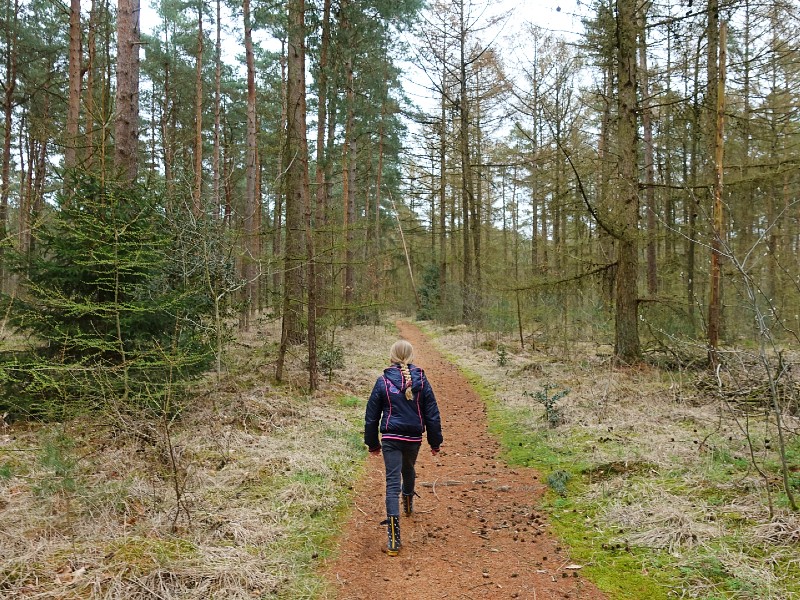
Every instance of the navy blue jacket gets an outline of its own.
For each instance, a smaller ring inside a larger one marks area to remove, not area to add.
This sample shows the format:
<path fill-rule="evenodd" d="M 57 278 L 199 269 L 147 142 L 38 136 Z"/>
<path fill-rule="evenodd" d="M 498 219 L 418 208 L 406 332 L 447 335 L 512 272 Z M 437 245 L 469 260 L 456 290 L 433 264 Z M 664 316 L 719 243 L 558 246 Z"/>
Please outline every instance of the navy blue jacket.
<path fill-rule="evenodd" d="M 423 433 L 427 432 L 427 440 L 431 448 L 438 449 L 443 440 L 441 429 L 441 419 L 434 393 L 422 369 L 412 364 L 408 365 L 411 376 L 412 399 L 408 400 L 405 395 L 405 388 L 402 373 L 397 363 L 384 370 L 383 376 L 378 378 L 374 386 L 366 407 L 364 442 L 373 451 L 381 447 L 378 432 L 382 434 L 383 439 L 390 439 L 413 442 L 421 442 Z"/>

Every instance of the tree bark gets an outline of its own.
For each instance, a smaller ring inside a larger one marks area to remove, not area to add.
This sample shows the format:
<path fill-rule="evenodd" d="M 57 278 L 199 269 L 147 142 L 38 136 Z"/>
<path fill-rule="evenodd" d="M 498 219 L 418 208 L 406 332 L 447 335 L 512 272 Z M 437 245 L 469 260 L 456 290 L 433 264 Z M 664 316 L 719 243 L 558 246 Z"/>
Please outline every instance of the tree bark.
<path fill-rule="evenodd" d="M 284 251 L 283 242 L 283 223 L 284 199 L 286 192 L 286 175 L 284 171 L 284 159 L 287 153 L 282 151 L 278 157 L 278 166 L 277 170 L 280 183 L 276 191 L 272 222 L 273 226 L 272 241 L 272 251 L 275 264 L 279 264 Z M 286 140 L 287 107 L 286 40 L 282 38 L 280 63 L 281 67 L 281 111 L 279 127 L 280 134 L 279 136 L 281 148 L 285 146 Z M 282 303 L 283 275 L 280 268 L 275 268 L 273 275 L 273 288 L 276 308 Z"/>
<path fill-rule="evenodd" d="M 463 256 L 462 285 L 462 319 L 464 323 L 472 323 L 476 314 L 472 276 L 472 266 L 473 262 L 470 239 L 470 208 L 474 201 L 472 169 L 470 153 L 469 136 L 469 103 L 467 93 L 466 68 L 467 64 L 466 45 L 467 30 L 466 29 L 464 0 L 459 0 L 459 17 L 460 21 L 459 38 L 459 121 L 460 130 L 459 135 L 459 147 L 461 163 L 461 200 Z"/>
<path fill-rule="evenodd" d="M 252 35 L 252 24 L 250 8 L 250 0 L 243 0 L 243 13 L 245 33 L 245 46 L 247 70 L 247 119 L 245 173 L 245 210 L 243 220 L 244 238 L 243 275 L 245 282 L 244 292 L 246 304 L 240 317 L 241 325 L 246 329 L 249 324 L 249 318 L 255 311 L 259 304 L 258 294 L 259 290 L 257 268 L 257 262 L 259 258 L 259 244 L 256 213 L 261 208 L 256 195 L 257 160 L 257 141 L 255 63 Z"/>
<path fill-rule="evenodd" d="M 618 264 L 615 286 L 616 309 L 615 318 L 615 357 L 625 363 L 636 362 L 640 356 L 640 341 L 638 331 L 638 302 L 637 287 L 639 260 L 638 253 L 638 218 L 639 208 L 637 160 L 638 137 L 636 84 L 637 80 L 636 67 L 637 33 L 636 0 L 617 0 L 617 72 L 619 85 L 618 96 L 618 150 L 619 196 L 620 234 L 618 240 Z"/>
<path fill-rule="evenodd" d="M 97 52 L 97 40 L 98 18 L 99 13 L 98 0 L 91 0 L 88 28 L 86 74 L 87 78 L 85 102 L 85 149 L 84 162 L 86 170 L 91 172 L 94 168 L 95 152 L 95 125 L 97 121 L 95 113 L 96 78 L 97 68 L 96 64 Z"/>
<path fill-rule="evenodd" d="M 300 319 L 303 305 L 303 260 L 311 257 L 303 255 L 312 247 L 313 241 L 303 241 L 304 214 L 308 215 L 308 152 L 306 134 L 305 42 L 304 0 L 290 0 L 288 5 L 289 19 L 287 75 L 287 91 L 286 180 L 286 240 L 284 265 L 285 277 L 282 318 L 282 334 L 276 371 L 276 379 L 281 380 L 286 353 L 289 345 L 302 342 L 303 336 Z M 310 345 L 315 344 L 315 340 L 309 340 Z M 310 299 L 309 306 L 313 301 L 313 293 Z"/>
<path fill-rule="evenodd" d="M 439 280 L 438 284 L 439 292 L 439 307 L 441 308 L 444 300 L 447 281 L 447 271 L 448 261 L 447 240 L 446 201 L 447 179 L 446 173 L 447 161 L 447 97 L 445 92 L 447 80 L 445 59 L 443 53 L 441 77 L 441 96 L 440 111 L 438 159 L 439 163 L 439 186 L 438 190 L 439 200 Z"/>
<path fill-rule="evenodd" d="M 219 219 L 221 215 L 221 190 L 220 181 L 221 131 L 221 73 L 222 69 L 221 46 L 221 0 L 216 0 L 216 30 L 215 53 L 214 123 L 212 169 L 212 203 L 214 211 L 214 218 Z"/>
<path fill-rule="evenodd" d="M 354 126 L 354 105 L 355 101 L 354 86 L 353 57 L 349 54 L 345 66 L 347 80 L 346 89 L 346 109 L 347 113 L 343 145 L 342 168 L 343 236 L 344 250 L 343 254 L 344 270 L 343 290 L 342 299 L 347 313 L 353 301 L 355 278 L 353 262 L 354 257 L 353 244 L 353 234 L 355 210 L 354 202 L 355 196 L 355 171 L 356 149 Z M 348 29 L 346 21 L 342 26 L 343 29 Z"/>
<path fill-rule="evenodd" d="M 713 192 L 710 285 L 708 316 L 708 332 L 709 360 L 711 367 L 715 368 L 719 361 L 717 351 L 720 333 L 721 305 L 721 267 L 723 244 L 723 207 L 722 200 L 723 182 L 725 89 L 727 24 L 723 21 L 720 26 L 719 35 L 719 61 L 717 71 L 719 80 L 716 95 L 716 118 L 715 135 L 714 170 L 715 174 Z"/>
<path fill-rule="evenodd" d="M 649 95 L 649 77 L 647 63 L 647 47 L 646 30 L 643 26 L 640 31 L 639 60 L 640 66 L 639 73 L 642 91 L 642 120 L 645 181 L 645 195 L 647 238 L 646 254 L 647 266 L 647 284 L 648 294 L 652 297 L 657 294 L 658 288 L 657 268 L 656 223 L 657 209 L 655 195 L 655 174 L 652 114 Z"/>
<path fill-rule="evenodd" d="M 328 116 L 328 57 L 330 42 L 331 0 L 324 0 L 318 78 L 317 84 L 318 90 L 317 125 L 316 147 L 315 192 L 315 247 L 320 248 L 323 242 L 320 232 L 324 225 L 326 218 L 328 204 L 327 165 L 330 156 L 326 153 L 325 138 Z M 318 307 L 317 314 L 321 316 L 327 297 L 324 273 L 315 261 L 315 274 L 316 300 Z"/>
<path fill-rule="evenodd" d="M 697 244 L 697 220 L 700 203 L 699 195 L 693 190 L 697 190 L 701 161 L 699 148 L 700 144 L 701 114 L 699 80 L 699 51 L 696 55 L 694 74 L 693 120 L 691 132 L 689 155 L 688 168 L 688 172 L 684 175 L 690 183 L 691 193 L 685 204 L 686 215 L 685 220 L 688 224 L 686 239 L 686 256 L 687 274 L 686 279 L 687 311 L 691 328 L 695 329 L 696 313 L 695 309 L 696 299 L 695 289 Z"/>
<path fill-rule="evenodd" d="M 82 73 L 82 42 L 81 19 L 80 13 L 81 9 L 80 0 L 70 0 L 68 77 L 69 85 L 65 135 L 64 164 L 65 170 L 70 171 L 76 167 L 78 161 L 77 152 L 80 112 Z M 71 186 L 67 185 L 67 198 Z"/>
<path fill-rule="evenodd" d="M 204 49 L 203 18 L 204 0 L 199 0 L 197 11 L 197 21 L 198 25 L 197 36 L 197 49 L 195 71 L 195 108 L 194 177 L 193 200 L 192 208 L 193 214 L 196 219 L 200 217 L 202 210 L 201 202 L 202 184 L 203 140 L 203 55 Z"/>
<path fill-rule="evenodd" d="M 6 6 L 5 46 L 6 44 L 5 77 L 3 84 L 4 139 L 3 144 L 0 189 L 0 291 L 9 291 L 10 286 L 9 277 L 6 271 L 4 256 L 8 231 L 8 216 L 11 181 L 11 160 L 14 96 L 16 87 L 17 71 L 17 36 L 19 5 L 18 0 L 14 0 L 13 14 L 9 14 L 12 8 L 9 2 Z"/>
<path fill-rule="evenodd" d="M 131 183 L 135 182 L 138 174 L 139 86 L 140 63 L 139 58 L 140 34 L 140 0 L 118 0 L 117 27 L 117 60 L 116 75 L 117 81 L 114 132 L 115 143 L 114 164 L 117 175 L 120 179 Z"/>

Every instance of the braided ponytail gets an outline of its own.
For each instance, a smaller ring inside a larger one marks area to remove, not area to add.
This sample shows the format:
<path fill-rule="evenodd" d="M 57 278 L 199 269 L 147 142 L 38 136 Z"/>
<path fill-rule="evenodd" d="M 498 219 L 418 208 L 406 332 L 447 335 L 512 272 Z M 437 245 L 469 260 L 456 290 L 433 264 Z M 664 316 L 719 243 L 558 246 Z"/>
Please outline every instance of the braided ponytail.
<path fill-rule="evenodd" d="M 403 377 L 404 385 L 406 387 L 405 392 L 406 400 L 413 400 L 413 393 L 411 388 L 412 382 L 410 371 L 408 365 L 413 355 L 413 347 L 407 340 L 397 340 L 390 349 L 390 361 L 400 365 L 400 369 Z"/>
<path fill-rule="evenodd" d="M 402 371 L 404 381 L 407 386 L 405 392 L 405 396 L 408 401 L 412 400 L 413 396 L 411 385 L 412 383 L 410 371 L 406 363 L 400 363 L 401 373 Z"/>

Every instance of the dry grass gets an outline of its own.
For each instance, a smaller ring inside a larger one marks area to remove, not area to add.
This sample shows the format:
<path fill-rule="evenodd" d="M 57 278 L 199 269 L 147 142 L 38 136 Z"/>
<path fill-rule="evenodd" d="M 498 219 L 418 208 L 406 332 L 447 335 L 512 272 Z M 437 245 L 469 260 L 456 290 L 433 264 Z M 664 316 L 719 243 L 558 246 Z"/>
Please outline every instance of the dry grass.
<path fill-rule="evenodd" d="M 758 538 L 766 544 L 777 546 L 796 547 L 800 544 L 800 518 L 796 515 L 782 515 L 769 522 L 761 524 L 754 528 L 754 532 Z"/>
<path fill-rule="evenodd" d="M 771 469 L 770 483 L 773 500 L 781 490 L 774 444 L 764 442 L 775 437 L 774 425 L 760 412 L 731 402 L 724 394 L 716 394 L 717 380 L 704 374 L 666 371 L 651 366 L 623 369 L 613 368 L 606 349 L 575 346 L 566 360 L 562 353 L 522 350 L 513 339 L 501 340 L 507 350 L 504 367 L 498 364 L 498 352 L 465 327 L 438 327 L 426 323 L 440 347 L 467 369 L 479 375 L 503 406 L 517 416 L 517 424 L 566 461 L 562 468 L 580 468 L 585 485 L 575 501 L 596 515 L 593 524 L 607 532 L 610 546 L 655 549 L 674 556 L 674 563 L 686 576 L 679 586 L 683 598 L 728 597 L 778 600 L 800 594 L 800 569 L 795 555 L 800 536 L 799 519 L 775 502 L 775 517 L 770 519 L 764 480 L 752 466 L 750 442 L 760 467 Z M 543 407 L 530 396 L 547 384 L 570 391 L 558 404 L 564 423 L 555 430 L 548 429 Z M 789 438 L 796 440 L 800 424 L 796 415 L 785 414 Z M 733 386 L 732 380 L 722 380 L 723 386 Z"/>
<path fill-rule="evenodd" d="M 693 548 L 700 544 L 709 542 L 722 534 L 720 527 L 713 517 L 713 512 L 706 506 L 699 506 L 687 498 L 666 493 L 655 486 L 633 484 L 634 489 L 629 491 L 628 498 L 636 498 L 637 502 L 616 500 L 606 506 L 602 514 L 602 520 L 605 524 L 625 533 L 617 537 L 618 542 L 640 547 L 666 550 L 672 553 Z"/>
<path fill-rule="evenodd" d="M 172 425 L 171 440 L 178 469 L 173 469 L 163 429 L 159 424 L 130 421 L 125 428 L 113 427 L 100 415 L 71 422 L 36 426 L 15 425 L 0 432 L 0 594 L 4 598 L 206 599 L 211 598 L 300 597 L 318 585 L 310 575 L 319 556 L 327 551 L 330 525 L 348 495 L 348 487 L 361 465 L 360 419 L 376 367 L 383 365 L 394 334 L 390 327 L 361 327 L 337 332 L 337 342 L 344 348 L 345 366 L 313 396 L 306 395 L 303 349 L 298 347 L 290 358 L 286 381 L 279 385 L 273 380 L 277 324 L 263 323 L 238 341 L 227 360 L 228 370 L 218 385 L 213 378 L 199 388 Z M 145 443 L 135 434 L 139 426 L 158 436 L 156 444 Z M 340 402 L 342 396 L 358 396 L 360 402 Z M 175 491 L 176 477 L 181 496 L 179 503 Z"/>

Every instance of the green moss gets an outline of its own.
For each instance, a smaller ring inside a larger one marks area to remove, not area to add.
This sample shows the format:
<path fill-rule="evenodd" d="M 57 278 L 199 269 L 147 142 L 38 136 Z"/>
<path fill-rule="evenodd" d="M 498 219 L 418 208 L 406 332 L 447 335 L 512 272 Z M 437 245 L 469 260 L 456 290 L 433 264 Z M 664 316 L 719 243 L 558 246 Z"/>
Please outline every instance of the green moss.
<path fill-rule="evenodd" d="M 341 406 L 347 408 L 353 408 L 357 407 L 361 405 L 363 401 L 359 398 L 354 396 L 344 395 L 338 397 L 338 401 Z"/>
<path fill-rule="evenodd" d="M 778 575 L 784 583 L 787 596 L 793 598 L 800 597 L 800 566 L 793 552 L 790 552 L 777 562 L 775 569 L 776 575 Z"/>
<path fill-rule="evenodd" d="M 176 538 L 146 538 L 134 536 L 112 540 L 106 547 L 106 554 L 111 556 L 111 563 L 116 564 L 128 571 L 138 574 L 150 573 L 155 568 L 168 568 L 176 563 L 193 559 L 198 556 L 197 548 L 194 544 L 184 539 Z"/>

